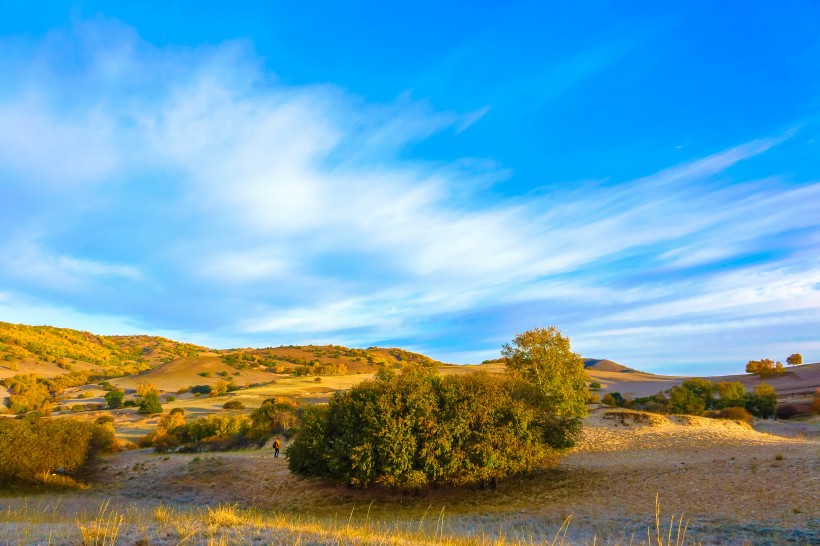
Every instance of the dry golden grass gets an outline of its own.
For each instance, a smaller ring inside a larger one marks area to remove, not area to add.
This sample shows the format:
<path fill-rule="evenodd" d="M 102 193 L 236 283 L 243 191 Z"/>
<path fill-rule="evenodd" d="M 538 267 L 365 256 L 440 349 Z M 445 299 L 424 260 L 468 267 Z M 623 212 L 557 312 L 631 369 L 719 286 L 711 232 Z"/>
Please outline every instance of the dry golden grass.
<path fill-rule="evenodd" d="M 408 519 L 399 517 L 380 520 L 372 516 L 373 503 L 362 509 L 363 514 L 356 514 L 355 506 L 346 516 L 323 517 L 243 508 L 234 503 L 202 508 L 176 508 L 160 505 L 152 512 L 131 507 L 113 507 L 109 501 L 103 501 L 92 516 L 84 506 L 80 514 L 89 514 L 72 526 L 68 521 L 66 510 L 50 509 L 46 518 L 29 507 L 15 513 L 0 514 L 3 525 L 0 536 L 4 543 L 32 543 L 101 545 L 128 544 L 176 545 L 181 544 L 304 544 L 458 546 L 497 546 L 543 544 L 558 545 L 581 544 L 608 544 L 594 535 L 588 540 L 580 541 L 573 539 L 573 519 L 571 515 L 559 520 L 543 522 L 538 530 L 527 537 L 510 537 L 501 532 L 454 532 L 449 528 L 444 508 L 437 512 L 430 511 L 430 506 L 421 514 Z M 660 506 L 656 498 L 654 520 L 640 533 L 633 534 L 630 543 L 635 545 L 672 546 L 695 543 L 686 539 L 687 528 L 683 516 L 671 516 L 668 524 L 661 517 Z"/>

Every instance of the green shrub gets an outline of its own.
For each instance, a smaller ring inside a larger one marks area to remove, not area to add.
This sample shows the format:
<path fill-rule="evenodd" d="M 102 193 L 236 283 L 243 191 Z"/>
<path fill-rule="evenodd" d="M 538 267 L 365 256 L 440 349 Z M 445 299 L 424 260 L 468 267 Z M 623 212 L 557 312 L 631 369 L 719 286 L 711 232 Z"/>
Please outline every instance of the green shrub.
<path fill-rule="evenodd" d="M 249 432 L 251 425 L 251 420 L 245 415 L 210 415 L 196 420 L 187 426 L 187 437 L 196 442 L 201 441 L 212 441 L 225 440 L 235 435 L 240 434 L 245 435 Z"/>
<path fill-rule="evenodd" d="M 174 402 L 177 399 L 176 396 L 172 395 L 168 395 L 167 397 L 166 395 L 166 403 L 170 402 Z"/>
<path fill-rule="evenodd" d="M 223 409 L 230 410 L 241 410 L 245 409 L 245 405 L 241 401 L 237 400 L 231 400 L 223 404 Z"/>
<path fill-rule="evenodd" d="M 761 418 L 770 418 L 774 416 L 777 405 L 777 396 L 775 390 L 769 385 L 764 382 L 756 386 L 753 393 L 747 394 L 745 407 L 751 414 Z"/>
<path fill-rule="evenodd" d="M 162 413 L 162 406 L 158 395 L 153 392 L 149 392 L 142 400 L 139 406 L 138 413 L 143 414 L 151 414 Z"/>
<path fill-rule="evenodd" d="M 592 389 L 601 389 L 602 385 L 598 382 L 592 382 L 589 384 L 589 388 Z"/>
<path fill-rule="evenodd" d="M 720 408 L 740 407 L 744 406 L 747 392 L 745 386 L 739 382 L 719 382 L 716 386 L 720 398 L 718 404 Z"/>
<path fill-rule="evenodd" d="M 76 404 L 71 406 L 70 410 L 72 413 L 76 413 L 81 412 L 85 410 L 85 406 L 82 404 Z"/>
<path fill-rule="evenodd" d="M 107 392 L 104 398 L 107 402 L 109 407 L 114 408 L 118 408 L 122 406 L 125 393 L 119 390 L 112 390 Z"/>
<path fill-rule="evenodd" d="M 265 441 L 275 434 L 283 434 L 296 427 L 299 421 L 297 414 L 298 403 L 292 398 L 281 396 L 265 400 L 260 407 L 254 410 L 251 414 L 252 427 L 249 433 L 249 437 L 260 442 Z"/>
<path fill-rule="evenodd" d="M 334 394 L 326 410 L 304 409 L 302 427 L 287 452 L 289 468 L 298 475 L 320 476 L 356 486 L 375 484 L 403 488 L 419 488 L 435 483 L 464 484 L 488 481 L 554 463 L 558 447 L 564 447 L 569 439 L 579 432 L 573 419 L 570 424 L 542 413 L 536 402 L 541 398 L 537 389 L 521 380 L 478 373 L 460 376 L 437 377 L 433 372 L 415 369 L 398 376 L 385 374 L 379 379 L 363 383 L 348 391 Z"/>

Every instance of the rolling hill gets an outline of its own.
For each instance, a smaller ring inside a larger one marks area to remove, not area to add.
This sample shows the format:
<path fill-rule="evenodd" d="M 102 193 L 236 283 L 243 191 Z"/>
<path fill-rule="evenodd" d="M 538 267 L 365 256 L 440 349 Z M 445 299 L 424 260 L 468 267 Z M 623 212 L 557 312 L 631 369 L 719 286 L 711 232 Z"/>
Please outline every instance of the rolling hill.
<path fill-rule="evenodd" d="M 357 376 L 360 380 L 370 377 L 382 367 L 399 368 L 409 365 L 434 366 L 441 374 L 459 374 L 481 371 L 500 374 L 505 368 L 503 359 L 489 360 L 477 365 L 454 365 L 441 362 L 422 354 L 396 348 L 372 347 L 361 349 L 332 345 L 283 346 L 262 348 L 214 349 L 154 336 L 103 336 L 76 330 L 46 326 L 32 326 L 0 322 L 0 380 L 22 374 L 33 373 L 46 379 L 73 374 L 77 379 L 71 384 L 79 385 L 84 377 L 87 383 L 98 383 L 106 378 L 122 389 L 133 390 L 139 383 L 153 383 L 161 392 L 170 393 L 196 385 L 213 385 L 220 381 L 232 381 L 241 386 L 264 384 L 299 376 Z M 639 371 L 607 359 L 585 358 L 584 363 L 589 380 L 601 383 L 601 393 L 616 392 L 637 397 L 655 394 L 683 382 L 687 377 L 657 375 Z M 805 396 L 820 387 L 820 363 L 793 367 L 780 377 L 765 379 L 782 396 Z M 761 380 L 752 375 L 708 376 L 711 381 L 740 381 L 751 391 Z M 3 388 L 0 399 L 9 395 Z"/>

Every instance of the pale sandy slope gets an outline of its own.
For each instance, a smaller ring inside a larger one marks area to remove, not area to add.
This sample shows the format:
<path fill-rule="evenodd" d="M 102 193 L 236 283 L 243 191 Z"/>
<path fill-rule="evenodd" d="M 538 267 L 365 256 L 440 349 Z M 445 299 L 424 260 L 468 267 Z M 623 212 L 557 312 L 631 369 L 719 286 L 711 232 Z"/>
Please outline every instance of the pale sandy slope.
<path fill-rule="evenodd" d="M 756 385 L 764 382 L 773 386 L 777 392 L 779 396 L 792 396 L 797 394 L 810 393 L 820 387 L 820 363 L 815 363 L 788 368 L 782 376 L 763 379 L 748 374 L 720 376 L 709 376 L 705 378 L 715 382 L 726 381 L 743 383 L 747 390 L 752 391 Z M 606 372 L 591 370 L 587 370 L 590 379 L 602 383 L 602 393 L 613 392 L 619 392 L 624 395 L 629 394 L 636 397 L 647 396 L 663 391 L 680 384 L 689 377 L 677 376 L 661 376 L 639 372 Z"/>

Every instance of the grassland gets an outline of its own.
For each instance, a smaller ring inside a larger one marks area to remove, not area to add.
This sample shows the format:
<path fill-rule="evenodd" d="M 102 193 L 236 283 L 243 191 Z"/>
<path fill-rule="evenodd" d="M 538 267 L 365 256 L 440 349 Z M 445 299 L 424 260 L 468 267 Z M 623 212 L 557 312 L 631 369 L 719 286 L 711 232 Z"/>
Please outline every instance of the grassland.
<path fill-rule="evenodd" d="M 818 418 L 793 422 L 756 421 L 753 429 L 745 424 L 694 417 L 672 417 L 594 408 L 577 447 L 554 469 L 501 481 L 497 490 L 439 488 L 420 494 L 397 493 L 379 489 L 357 490 L 291 476 L 283 459 L 274 459 L 269 448 L 206 454 L 159 454 L 139 449 L 106 456 L 91 475 L 83 476 L 87 489 L 14 489 L 0 492 L 0 544 L 402 544 L 610 544 L 725 543 L 807 544 L 820 542 L 820 451 Z M 50 378 L 83 369 L 131 393 L 142 382 L 158 386 L 165 412 L 182 407 L 188 420 L 226 411 L 222 406 L 231 399 L 242 402 L 246 414 L 274 395 L 292 396 L 304 404 L 323 403 L 336 391 L 348 389 L 385 367 L 398 368 L 412 363 L 435 367 L 440 374 L 502 373 L 504 362 L 495 361 L 473 366 L 454 366 L 399 349 L 316 346 L 215 350 L 148 336 L 97 336 L 84 332 L 0 323 L 0 378 L 27 372 Z M 106 391 L 97 383 L 67 388 L 60 395 L 63 416 L 74 406 L 93 408 L 79 415 L 113 415 L 118 437 L 134 442 L 157 427 L 158 416 L 139 415 L 134 408 L 98 410 Z M 609 360 L 587 368 L 588 378 L 602 383 L 601 393 L 652 394 L 684 380 L 621 369 Z M 789 401 L 820 386 L 820 364 L 791 368 L 785 376 L 769 380 Z M 231 380 L 243 388 L 214 397 L 177 391 L 195 385 L 210 385 Z M 664 521 L 656 520 L 655 495 L 660 495 Z M 332 375 L 295 375 L 319 367 Z M 757 379 L 745 376 L 737 378 L 752 387 Z M 0 398 L 9 394 L 0 386 Z"/>
<path fill-rule="evenodd" d="M 723 543 L 811 544 L 820 538 L 818 442 L 763 434 L 744 424 L 697 418 L 679 418 L 603 409 L 594 411 L 585 424 L 582 442 L 554 469 L 502 481 L 497 490 L 439 488 L 416 496 L 376 489 L 359 490 L 291 476 L 283 459 L 274 459 L 269 448 L 210 454 L 159 454 L 138 450 L 107 456 L 88 479 L 90 489 L 56 494 L 21 492 L 0 499 L 0 543 L 77 544 L 96 527 L 117 531 L 117 544 L 453 544 L 630 544 L 646 543 L 647 528 L 653 544 L 658 544 L 654 507 L 657 494 L 661 503 L 661 543 L 667 543 L 670 519 L 674 519 L 671 543 L 675 543 L 679 523 L 686 528 L 686 542 Z"/>

